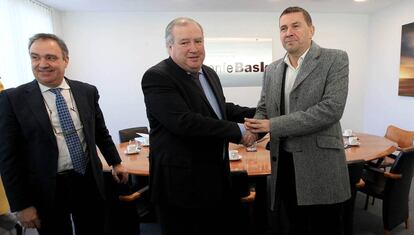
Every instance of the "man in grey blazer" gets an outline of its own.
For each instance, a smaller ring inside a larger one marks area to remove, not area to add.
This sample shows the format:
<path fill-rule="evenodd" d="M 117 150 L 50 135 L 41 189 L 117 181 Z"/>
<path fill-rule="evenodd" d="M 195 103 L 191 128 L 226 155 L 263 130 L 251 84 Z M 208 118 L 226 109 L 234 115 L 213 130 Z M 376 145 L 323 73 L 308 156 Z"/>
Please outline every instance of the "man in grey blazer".
<path fill-rule="evenodd" d="M 350 188 L 344 149 L 339 120 L 342 116 L 346 101 L 348 88 L 348 57 L 344 51 L 321 48 L 311 40 L 315 30 L 310 16 L 307 11 L 299 7 L 290 7 L 283 11 L 279 19 L 280 37 L 282 43 L 287 52 L 285 56 L 269 65 L 265 71 L 261 96 L 254 119 L 246 119 L 245 125 L 247 129 L 254 133 L 270 132 L 271 138 L 270 142 L 272 173 L 271 178 L 271 205 L 274 210 L 285 208 L 289 227 L 289 234 L 298 234 L 302 235 L 311 234 L 342 234 L 341 216 L 342 212 L 342 203 L 350 197 Z"/>

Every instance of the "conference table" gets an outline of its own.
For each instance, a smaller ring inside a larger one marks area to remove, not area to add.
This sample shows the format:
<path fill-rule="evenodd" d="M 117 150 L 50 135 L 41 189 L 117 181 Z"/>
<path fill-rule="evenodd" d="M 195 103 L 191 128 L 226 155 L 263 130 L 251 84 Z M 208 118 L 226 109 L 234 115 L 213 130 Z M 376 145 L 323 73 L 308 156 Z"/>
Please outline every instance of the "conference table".
<path fill-rule="evenodd" d="M 269 152 L 265 148 L 266 143 L 268 142 L 268 138 L 266 138 L 257 144 L 257 152 L 247 152 L 245 147 L 242 145 L 230 144 L 229 149 L 232 150 L 238 150 L 238 154 L 240 155 L 241 159 L 233 161 L 230 161 L 230 166 L 232 171 L 241 170 L 246 170 L 249 176 L 259 176 L 268 175 L 271 173 L 269 157 Z M 149 162 L 148 158 L 149 152 L 149 146 L 142 147 L 139 153 L 131 154 L 127 154 L 126 150 L 129 143 L 125 142 L 118 145 L 117 148 L 122 160 L 122 164 L 127 168 L 128 173 L 136 175 L 145 176 L 149 176 Z M 101 154 L 99 153 L 102 162 L 104 166 L 104 170 L 108 170 L 110 169 L 106 163 L 102 158 Z"/>
<path fill-rule="evenodd" d="M 266 135 L 257 145 L 257 151 L 253 152 L 248 152 L 244 146 L 235 144 L 229 144 L 229 150 L 237 150 L 242 159 L 230 161 L 230 167 L 232 171 L 243 170 L 247 171 L 250 180 L 254 185 L 256 193 L 256 198 L 254 202 L 254 206 L 253 215 L 255 227 L 264 229 L 268 226 L 267 221 L 267 188 L 267 176 L 271 174 L 271 169 L 270 152 L 264 148 L 269 141 L 269 135 Z M 358 139 L 359 145 L 355 146 L 344 146 L 346 155 L 347 162 L 351 162 L 357 160 L 362 160 L 369 161 L 381 158 L 393 153 L 396 149 L 396 143 L 389 140 L 384 137 L 361 133 L 353 133 Z M 126 154 L 128 143 L 122 143 L 116 146 L 121 157 L 124 166 L 130 174 L 141 176 L 149 176 L 149 162 L 148 158 L 149 152 L 149 147 L 142 147 L 140 152 L 135 154 Z M 109 171 L 110 168 L 103 159 L 104 170 Z M 344 144 L 348 141 L 347 137 L 344 137 Z M 100 153 L 101 160 L 103 158 Z"/>
<path fill-rule="evenodd" d="M 363 133 L 356 133 L 353 135 L 357 137 L 360 144 L 359 146 L 351 146 L 345 149 L 346 159 L 348 162 L 356 160 L 360 160 L 371 161 L 377 159 L 382 158 L 396 151 L 397 149 L 397 144 L 394 142 L 384 137 Z M 346 142 L 346 137 L 344 137 L 344 142 Z"/>
<path fill-rule="evenodd" d="M 249 176 L 265 176 L 271 173 L 270 155 L 269 151 L 265 149 L 266 144 L 269 140 L 268 134 L 257 145 L 257 152 L 247 152 L 245 146 L 230 143 L 229 150 L 237 150 L 239 155 L 241 156 L 241 159 L 234 161 L 230 161 L 230 166 L 232 171 L 241 170 L 246 170 Z M 354 133 L 354 135 L 358 137 L 359 145 L 357 146 L 350 146 L 345 149 L 346 159 L 349 162 L 356 160 L 361 160 L 370 161 L 384 157 L 396 151 L 397 144 L 383 137 L 364 133 Z M 135 154 L 127 154 L 126 150 L 128 143 L 122 143 L 116 146 L 121 157 L 124 166 L 130 174 L 145 176 L 149 176 L 149 163 L 148 159 L 149 151 L 149 147 L 142 147 L 140 152 Z M 110 170 L 110 168 L 102 158 L 101 154 L 99 153 L 105 170 Z M 346 137 L 344 137 L 344 142 L 346 142 Z"/>

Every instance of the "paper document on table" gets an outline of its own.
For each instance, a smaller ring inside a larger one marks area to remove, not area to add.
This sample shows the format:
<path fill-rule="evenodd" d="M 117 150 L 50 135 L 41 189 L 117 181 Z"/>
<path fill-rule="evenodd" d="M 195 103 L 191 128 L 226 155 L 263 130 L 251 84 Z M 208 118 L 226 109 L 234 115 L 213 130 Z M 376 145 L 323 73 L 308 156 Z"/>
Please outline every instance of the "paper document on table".
<path fill-rule="evenodd" d="M 149 134 L 141 133 L 135 133 L 141 136 L 139 137 L 137 137 L 134 139 L 140 142 L 142 146 L 149 146 L 150 142 L 149 141 Z"/>
<path fill-rule="evenodd" d="M 138 133 L 138 131 L 136 134 L 140 135 L 140 136 L 145 138 L 149 138 L 149 134 L 142 133 Z"/>

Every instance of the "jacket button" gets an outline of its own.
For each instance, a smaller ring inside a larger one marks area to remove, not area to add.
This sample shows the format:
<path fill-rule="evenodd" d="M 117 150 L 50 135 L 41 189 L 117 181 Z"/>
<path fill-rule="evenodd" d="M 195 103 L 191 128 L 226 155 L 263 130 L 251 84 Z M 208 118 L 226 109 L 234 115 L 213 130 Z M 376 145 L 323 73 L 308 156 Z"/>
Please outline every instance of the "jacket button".
<path fill-rule="evenodd" d="M 270 158 L 273 160 L 271 161 L 276 161 L 278 159 L 275 157 Z"/>

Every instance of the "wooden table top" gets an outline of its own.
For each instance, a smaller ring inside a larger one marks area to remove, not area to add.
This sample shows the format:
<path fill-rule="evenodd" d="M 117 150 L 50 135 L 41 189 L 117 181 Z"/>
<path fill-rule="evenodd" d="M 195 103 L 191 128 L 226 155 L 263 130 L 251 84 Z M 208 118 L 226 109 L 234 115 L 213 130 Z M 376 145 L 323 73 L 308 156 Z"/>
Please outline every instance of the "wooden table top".
<path fill-rule="evenodd" d="M 264 148 L 269 139 L 266 139 L 258 144 L 256 152 L 247 152 L 245 147 L 241 145 L 230 144 L 229 149 L 233 150 L 238 150 L 238 154 L 241 155 L 241 160 L 230 161 L 230 166 L 232 171 L 239 170 L 246 170 L 249 176 L 259 176 L 268 175 L 271 173 L 270 156 L 269 152 Z M 383 137 L 361 133 L 356 133 L 360 143 L 360 146 L 352 147 L 345 149 L 347 161 L 352 161 L 361 159 L 368 161 L 383 157 L 395 151 L 396 150 L 395 143 Z M 126 154 L 126 147 L 129 143 L 122 143 L 116 146 L 121 157 L 123 164 L 127 169 L 130 174 L 149 176 L 149 163 L 148 158 L 149 148 L 144 146 L 138 154 Z M 101 159 L 105 170 L 109 170 L 110 169 L 104 160 Z"/>
<path fill-rule="evenodd" d="M 369 161 L 384 157 L 394 152 L 397 148 L 396 149 L 397 144 L 388 139 L 384 137 L 378 136 L 362 133 L 355 133 L 355 137 L 356 135 L 360 144 L 359 146 L 352 147 L 345 149 L 346 156 L 347 162 L 351 161 L 358 160 L 362 159 L 366 161 Z"/>
<path fill-rule="evenodd" d="M 265 141 L 260 142 L 257 147 L 257 152 L 247 152 L 245 147 L 242 145 L 230 144 L 229 149 L 234 150 L 238 150 L 238 154 L 241 155 L 241 159 L 236 161 L 230 161 L 230 166 L 232 171 L 241 170 L 247 170 L 248 174 L 251 176 L 269 175 L 271 171 L 270 167 L 269 152 L 265 148 L 268 139 L 265 139 Z M 117 148 L 123 164 L 127 169 L 130 174 L 141 175 L 145 176 L 149 175 L 149 160 L 148 162 L 149 148 L 144 146 L 139 153 L 135 154 L 126 154 L 126 148 L 128 144 L 127 142 L 118 145 Z M 101 154 L 98 150 L 98 152 L 101 158 L 103 164 L 104 170 L 109 170 L 110 168 L 102 158 Z"/>

